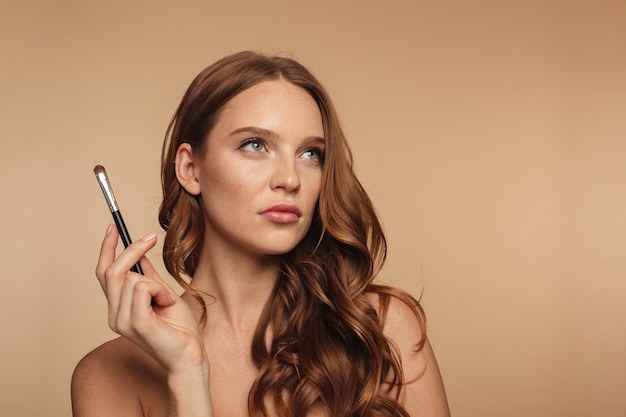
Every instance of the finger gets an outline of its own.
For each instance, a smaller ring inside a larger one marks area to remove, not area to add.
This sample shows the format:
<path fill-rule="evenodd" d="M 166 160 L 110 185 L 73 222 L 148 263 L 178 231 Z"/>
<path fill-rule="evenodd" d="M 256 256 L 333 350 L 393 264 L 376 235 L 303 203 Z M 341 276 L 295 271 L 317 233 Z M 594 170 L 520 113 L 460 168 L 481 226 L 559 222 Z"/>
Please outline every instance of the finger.
<path fill-rule="evenodd" d="M 116 258 L 116 253 L 117 241 L 119 234 L 115 227 L 107 229 L 107 234 L 103 242 L 103 247 L 101 251 L 101 260 L 97 268 L 97 274 L 108 301 L 109 305 L 109 315 L 110 321 L 115 319 L 116 314 L 119 309 L 120 297 L 124 280 L 130 270 L 147 251 L 153 247 L 156 242 L 156 233 L 151 233 L 139 241 L 132 244 Z"/>
<path fill-rule="evenodd" d="M 177 297 L 173 291 L 166 285 L 151 278 L 130 271 L 125 277 L 120 296 L 119 305 L 119 311 L 128 308 L 138 300 L 136 297 L 137 294 L 145 294 L 145 297 L 141 298 L 144 302 L 142 305 L 149 307 L 157 306 L 162 307 L 172 306 L 176 302 Z"/>
<path fill-rule="evenodd" d="M 109 274 L 114 277 L 120 277 L 124 274 L 132 269 L 135 264 L 139 262 L 156 243 L 156 233 L 150 233 L 132 244 L 122 252 L 120 254 L 109 266 L 105 271 L 106 278 L 108 278 Z"/>
<path fill-rule="evenodd" d="M 112 329 L 122 334 L 129 336 L 135 333 L 144 334 L 151 322 L 149 320 L 154 318 L 153 304 L 163 307 L 172 306 L 176 301 L 166 287 L 155 281 L 135 273 L 129 272 L 125 278 L 123 288 L 120 297 L 120 301 L 118 311 L 113 313 L 110 318 L 110 324 Z"/>
<path fill-rule="evenodd" d="M 108 267 L 104 272 L 104 287 L 109 305 L 109 323 L 117 321 L 116 316 L 124 300 L 124 296 L 125 292 L 132 292 L 132 287 L 140 275 L 130 271 L 130 270 L 141 258 L 145 257 L 145 253 L 153 247 L 156 242 L 156 233 L 150 233 L 140 240 L 134 243 L 124 250 Z M 124 288 L 130 285 L 130 289 Z"/>
<path fill-rule="evenodd" d="M 106 286 L 105 275 L 106 271 L 115 259 L 117 244 L 119 235 L 114 225 L 112 223 L 108 225 L 102 244 L 96 269 L 96 276 L 102 287 L 106 292 Z"/>
<path fill-rule="evenodd" d="M 177 296 L 168 286 L 149 277 L 132 272 L 128 272 L 124 278 L 118 302 L 117 313 L 113 312 L 113 315 L 130 315 L 134 307 L 142 307 L 150 308 L 154 306 L 166 307 L 175 304 Z M 142 304 L 137 304 L 138 300 L 142 300 Z M 123 320 L 131 317 L 122 317 Z M 136 298 L 139 293 L 141 298 Z"/>
<path fill-rule="evenodd" d="M 151 301 L 155 306 L 162 307 L 167 307 L 172 305 L 177 302 L 177 297 L 173 291 L 168 286 L 161 284 L 158 288 L 156 293 L 152 292 L 151 294 L 152 298 Z"/>
<path fill-rule="evenodd" d="M 148 259 L 148 258 L 144 256 L 144 257 L 141 258 L 139 262 L 143 271 L 145 276 L 147 276 L 158 275 L 155 268 L 154 268 L 152 264 Z"/>
<path fill-rule="evenodd" d="M 128 335 L 129 324 L 131 320 L 133 293 L 135 285 L 138 279 L 138 274 L 128 272 L 125 276 L 119 291 L 119 297 L 110 297 L 108 301 L 109 314 L 108 317 L 109 325 L 113 331 Z"/>
<path fill-rule="evenodd" d="M 144 255 L 139 262 L 144 272 L 143 276 L 149 277 L 160 283 L 166 287 L 170 290 L 172 294 L 176 294 L 174 290 L 158 273 L 150 261 Z"/>

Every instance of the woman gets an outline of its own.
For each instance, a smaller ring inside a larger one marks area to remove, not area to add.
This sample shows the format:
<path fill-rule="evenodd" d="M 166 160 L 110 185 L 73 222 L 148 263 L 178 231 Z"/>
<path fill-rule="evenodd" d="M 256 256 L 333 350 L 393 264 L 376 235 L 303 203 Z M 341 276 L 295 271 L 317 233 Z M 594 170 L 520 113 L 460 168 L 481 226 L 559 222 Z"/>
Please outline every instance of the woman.
<path fill-rule="evenodd" d="M 224 58 L 201 72 L 189 87 L 170 124 L 163 149 L 162 168 L 163 201 L 158 218 L 166 233 L 163 256 L 168 271 L 186 291 L 180 297 L 159 277 L 144 256 L 156 243 L 156 234 L 149 234 L 115 257 L 118 233 L 112 225 L 106 231 L 96 272 L 109 303 L 109 326 L 123 337 L 110 341 L 86 356 L 75 369 L 72 385 L 74 416 L 445 416 L 449 414 L 441 377 L 425 334 L 423 313 L 416 300 L 401 290 L 371 283 L 386 257 L 386 242 L 370 200 L 353 173 L 351 155 L 330 100 L 319 82 L 301 65 L 289 59 L 244 52 Z M 128 271 L 138 260 L 143 265 L 144 276 Z"/>

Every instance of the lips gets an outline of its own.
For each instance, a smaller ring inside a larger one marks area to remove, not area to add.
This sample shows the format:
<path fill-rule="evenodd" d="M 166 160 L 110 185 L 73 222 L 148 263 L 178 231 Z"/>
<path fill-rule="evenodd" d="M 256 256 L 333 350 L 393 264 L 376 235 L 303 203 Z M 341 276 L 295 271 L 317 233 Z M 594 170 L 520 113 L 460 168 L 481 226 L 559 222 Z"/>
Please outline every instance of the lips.
<path fill-rule="evenodd" d="M 284 224 L 297 222 L 299 218 L 302 215 L 300 209 L 295 205 L 283 203 L 279 203 L 261 212 L 260 215 L 266 219 L 272 222 Z"/>

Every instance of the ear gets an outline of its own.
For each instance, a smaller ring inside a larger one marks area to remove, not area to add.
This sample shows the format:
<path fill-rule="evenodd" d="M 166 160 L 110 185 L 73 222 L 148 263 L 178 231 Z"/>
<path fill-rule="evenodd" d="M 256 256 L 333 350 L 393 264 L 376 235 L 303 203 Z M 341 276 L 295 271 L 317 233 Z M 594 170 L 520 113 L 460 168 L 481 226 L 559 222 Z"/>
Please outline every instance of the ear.
<path fill-rule="evenodd" d="M 179 182 L 187 192 L 193 195 L 199 195 L 201 191 L 200 184 L 197 173 L 198 171 L 196 162 L 193 156 L 193 152 L 190 144 L 184 143 L 178 147 L 175 161 L 176 175 Z"/>

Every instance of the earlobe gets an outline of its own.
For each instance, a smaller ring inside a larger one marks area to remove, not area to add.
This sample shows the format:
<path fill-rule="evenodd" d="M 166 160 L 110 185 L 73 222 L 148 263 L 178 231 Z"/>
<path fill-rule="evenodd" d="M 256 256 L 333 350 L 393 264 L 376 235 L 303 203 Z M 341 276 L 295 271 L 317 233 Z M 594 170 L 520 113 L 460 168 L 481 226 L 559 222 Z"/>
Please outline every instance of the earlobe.
<path fill-rule="evenodd" d="M 179 182 L 187 192 L 193 195 L 200 195 L 200 185 L 196 171 L 196 165 L 193 156 L 191 145 L 187 143 L 183 143 L 179 147 L 176 154 L 175 163 L 176 175 Z"/>

